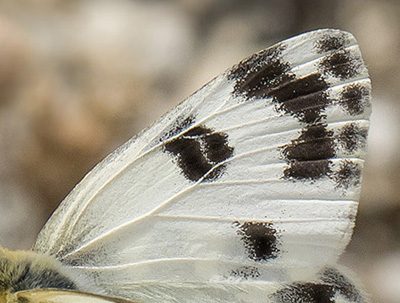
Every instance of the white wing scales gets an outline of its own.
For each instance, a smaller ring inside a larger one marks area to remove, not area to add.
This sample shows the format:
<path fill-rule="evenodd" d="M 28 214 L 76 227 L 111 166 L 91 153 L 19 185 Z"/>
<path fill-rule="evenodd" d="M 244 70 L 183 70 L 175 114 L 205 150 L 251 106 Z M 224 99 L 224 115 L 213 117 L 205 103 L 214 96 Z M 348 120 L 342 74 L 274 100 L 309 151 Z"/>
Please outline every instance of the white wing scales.
<path fill-rule="evenodd" d="M 148 129 L 115 152 L 93 169 L 64 201 L 48 222 L 38 237 L 34 250 L 55 256 L 83 281 L 82 291 L 102 290 L 108 295 L 146 302 L 287 302 L 285 298 L 314 298 L 315 302 L 328 302 L 341 298 L 345 302 L 362 302 L 360 294 L 347 278 L 332 268 L 350 239 L 357 210 L 370 107 L 370 81 L 355 40 L 350 34 L 335 30 L 319 30 L 290 39 L 252 56 L 216 78 Z"/>

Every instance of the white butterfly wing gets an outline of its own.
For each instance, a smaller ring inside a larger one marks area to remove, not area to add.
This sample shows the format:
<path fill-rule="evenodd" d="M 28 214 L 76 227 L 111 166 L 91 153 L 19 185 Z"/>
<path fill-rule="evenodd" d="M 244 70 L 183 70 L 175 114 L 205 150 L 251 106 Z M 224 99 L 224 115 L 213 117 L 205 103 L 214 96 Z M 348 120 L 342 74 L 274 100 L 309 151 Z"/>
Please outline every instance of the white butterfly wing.
<path fill-rule="evenodd" d="M 102 290 L 108 295 L 146 302 L 265 302 L 267 295 L 279 302 L 276 290 L 295 281 L 311 281 L 317 285 L 330 284 L 331 297 L 343 295 L 348 302 L 356 302 L 356 296 L 344 295 L 335 284 L 347 278 L 328 266 L 334 265 L 350 239 L 357 210 L 370 107 L 370 81 L 356 41 L 350 34 L 336 30 L 318 30 L 287 40 L 248 58 L 213 80 L 148 129 L 127 143 L 95 167 L 60 205 L 41 232 L 34 247 L 35 251 L 55 256 L 84 282 L 84 291 Z"/>

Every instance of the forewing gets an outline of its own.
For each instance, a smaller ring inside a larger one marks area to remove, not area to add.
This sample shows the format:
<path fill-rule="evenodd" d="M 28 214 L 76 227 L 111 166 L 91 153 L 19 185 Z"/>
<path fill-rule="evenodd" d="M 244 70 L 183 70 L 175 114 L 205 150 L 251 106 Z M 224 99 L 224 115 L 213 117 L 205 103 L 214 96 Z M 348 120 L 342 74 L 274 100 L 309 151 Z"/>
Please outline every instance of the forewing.
<path fill-rule="evenodd" d="M 172 301 L 176 290 L 189 292 L 203 283 L 218 282 L 212 297 L 219 298 L 221 289 L 238 298 L 234 288 L 240 293 L 252 291 L 252 297 L 243 294 L 243 300 L 262 298 L 267 284 L 273 287 L 301 279 L 318 280 L 322 269 L 335 263 L 351 237 L 358 202 L 370 109 L 370 81 L 356 41 L 350 34 L 336 30 L 318 30 L 287 40 L 248 58 L 213 80 L 148 129 L 113 153 L 90 172 L 63 202 L 40 233 L 34 250 L 55 256 L 77 274 L 109 294 L 143 301 L 168 293 Z"/>

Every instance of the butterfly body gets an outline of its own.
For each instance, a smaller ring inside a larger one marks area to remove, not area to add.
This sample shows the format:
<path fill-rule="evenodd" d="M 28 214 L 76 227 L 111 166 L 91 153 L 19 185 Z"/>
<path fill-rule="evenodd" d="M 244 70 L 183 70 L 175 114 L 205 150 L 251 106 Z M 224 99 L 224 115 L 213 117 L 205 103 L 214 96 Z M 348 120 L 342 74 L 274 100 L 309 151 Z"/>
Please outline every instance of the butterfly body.
<path fill-rule="evenodd" d="M 337 30 L 319 30 L 289 39 L 246 59 L 213 80 L 142 133 L 125 144 L 93 169 L 62 203 L 42 230 L 33 248 L 36 253 L 56 258 L 79 291 L 142 302 L 355 302 L 366 302 L 361 292 L 336 263 L 351 237 L 357 209 L 370 113 L 370 80 L 355 40 L 350 34 Z"/>
<path fill-rule="evenodd" d="M 10 251 L 0 247 L 0 297 L 3 301 L 0 298 L 0 302 L 13 302 L 11 298 L 13 294 L 23 290 L 40 288 L 43 289 L 75 289 L 78 287 L 68 275 L 62 264 L 53 257 L 40 254 L 30 251 Z"/>

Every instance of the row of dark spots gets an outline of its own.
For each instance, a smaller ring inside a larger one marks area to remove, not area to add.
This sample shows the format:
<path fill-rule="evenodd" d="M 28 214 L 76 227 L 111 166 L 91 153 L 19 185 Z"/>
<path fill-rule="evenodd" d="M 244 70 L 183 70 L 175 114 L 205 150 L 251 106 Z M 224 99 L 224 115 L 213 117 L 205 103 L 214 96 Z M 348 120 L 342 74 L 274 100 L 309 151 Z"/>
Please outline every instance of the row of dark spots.
<path fill-rule="evenodd" d="M 228 75 L 229 79 L 235 80 L 233 95 L 244 95 L 247 99 L 272 97 L 278 110 L 295 116 L 299 121 L 307 123 L 314 123 L 321 120 L 321 114 L 329 103 L 325 91 L 329 87 L 320 71 L 308 76 L 298 79 L 290 72 L 291 68 L 290 64 L 282 60 L 282 51 L 287 47 L 284 43 L 256 54 L 234 66 Z M 321 70 L 325 74 L 330 74 L 343 80 L 353 77 L 357 74 L 362 63 L 361 58 L 355 56 L 348 50 L 344 48 L 347 42 L 346 34 L 338 32 L 323 36 L 316 44 L 317 51 L 321 52 L 332 51 L 332 53 L 325 56 L 320 63 Z M 347 90 L 342 93 L 348 110 L 351 114 L 360 113 L 363 107 L 360 101 L 368 91 L 360 86 L 353 87 L 349 86 Z"/>
<path fill-rule="evenodd" d="M 206 181 L 212 181 L 221 177 L 226 169 L 226 165 L 220 163 L 232 157 L 234 149 L 228 145 L 228 134 L 221 132 L 215 132 L 211 129 L 203 126 L 192 127 L 189 131 L 184 131 L 196 120 L 192 116 L 181 121 L 177 121 L 176 125 L 168 133 L 167 138 L 180 133 L 177 137 L 164 144 L 164 151 L 173 155 L 182 173 L 188 180 L 196 182 L 202 178 Z"/>
<path fill-rule="evenodd" d="M 289 63 L 282 61 L 281 47 L 275 47 L 255 55 L 235 66 L 229 74 L 228 77 L 235 80 L 233 95 L 244 95 L 248 100 L 254 98 L 271 98 L 277 110 L 293 116 L 303 123 L 314 123 L 321 120 L 321 114 L 329 103 L 329 101 L 325 93 L 328 86 L 320 73 L 315 73 L 305 77 L 297 79 L 294 74 L 289 73 L 290 69 Z"/>
<path fill-rule="evenodd" d="M 353 77 L 359 73 L 359 68 L 363 65 L 361 58 L 352 54 L 346 47 L 349 43 L 349 40 L 347 34 L 337 31 L 339 32 L 331 32 L 322 36 L 322 38 L 316 41 L 315 45 L 317 52 L 321 53 L 332 52 L 324 58 L 321 63 L 321 67 L 328 73 L 343 80 Z"/>
<path fill-rule="evenodd" d="M 321 123 L 325 117 L 325 111 L 330 102 L 327 96 L 326 92 L 328 85 L 320 73 L 315 73 L 299 79 L 290 74 L 280 78 L 286 80 L 279 83 L 279 85 L 273 88 L 268 87 L 264 94 L 268 97 L 271 97 L 275 106 L 278 111 L 291 115 L 299 121 L 306 124 L 300 136 L 284 147 L 281 151 L 289 166 L 283 172 L 283 178 L 294 180 L 301 179 L 306 179 L 315 180 L 327 175 L 331 174 L 330 163 L 329 159 L 335 155 L 335 143 L 332 136 L 332 132 L 327 130 L 326 124 Z M 282 65 L 279 60 L 275 60 L 276 65 Z"/>
<path fill-rule="evenodd" d="M 277 230 L 274 227 L 272 223 L 258 222 L 248 222 L 240 223 L 236 221 L 232 224 L 236 229 L 238 235 L 240 236 L 248 257 L 249 258 L 255 261 L 265 261 L 273 259 L 277 257 L 280 251 L 279 248 L 279 238 Z"/>
<path fill-rule="evenodd" d="M 366 143 L 367 130 L 361 128 L 355 123 L 347 123 L 335 137 L 333 131 L 327 130 L 327 125 L 316 125 L 308 126 L 304 129 L 299 137 L 283 147 L 282 146 L 281 152 L 283 156 L 288 162 L 288 166 L 284 171 L 284 179 L 305 180 L 315 180 L 320 178 L 326 176 L 334 180 L 338 189 L 340 187 L 346 189 L 350 187 L 359 185 L 361 174 L 361 170 L 359 166 L 350 160 L 343 160 L 334 174 L 331 168 L 332 162 L 330 159 L 336 156 L 335 146 L 341 146 L 349 153 L 353 153 L 356 149 L 364 147 Z"/>
<path fill-rule="evenodd" d="M 306 179 L 312 181 L 322 177 L 323 176 L 327 176 L 335 182 L 335 188 L 341 188 L 345 190 L 351 187 L 355 187 L 360 185 L 361 173 L 361 168 L 357 164 L 350 160 L 344 160 L 340 162 L 339 167 L 337 171 L 333 173 L 331 167 L 331 161 L 327 160 L 316 160 L 312 161 L 304 161 L 294 162 L 288 166 L 284 171 L 284 178 L 289 179 L 304 180 Z"/>
<path fill-rule="evenodd" d="M 262 98 L 271 97 L 277 111 L 290 115 L 307 125 L 318 123 L 324 118 L 324 112 L 329 103 L 326 92 L 328 85 L 318 72 L 305 77 L 298 79 L 293 74 L 289 73 L 290 69 L 289 63 L 282 61 L 282 45 L 260 53 L 241 63 L 232 71 L 231 77 L 237 79 L 234 88 L 234 94 L 241 94 L 249 98 Z M 284 177 L 294 179 L 314 179 L 329 173 L 329 162 L 324 159 L 333 154 L 332 142 L 324 126 L 317 127 L 305 127 L 300 137 L 284 148 L 283 153 L 288 163 L 288 167 L 284 170 Z M 316 151 L 314 147 L 323 141 L 324 145 Z M 263 59 L 260 63 L 254 65 L 254 61 Z M 312 142 L 307 141 L 308 137 L 312 138 Z"/>
<path fill-rule="evenodd" d="M 277 110 L 293 116 L 298 120 L 309 125 L 320 123 L 325 116 L 324 112 L 329 102 L 325 92 L 328 86 L 320 73 L 315 73 L 297 80 L 294 75 L 289 73 L 290 69 L 289 63 L 282 61 L 282 52 L 286 47 L 284 43 L 256 54 L 234 67 L 228 75 L 229 79 L 235 79 L 234 94 L 246 95 L 247 99 L 272 97 Z M 228 145 L 227 133 L 215 133 L 210 129 L 204 126 L 198 126 L 185 133 L 195 122 L 195 117 L 190 114 L 187 118 L 180 117 L 169 131 L 162 135 L 160 140 L 165 141 L 177 135 L 183 134 L 164 145 L 164 149 L 176 157 L 178 165 L 186 178 L 192 181 L 198 181 L 202 176 L 206 180 L 215 180 L 223 174 L 226 165 L 215 166 L 232 156 L 233 148 Z M 323 60 L 322 65 L 327 70 L 342 78 L 352 76 L 355 70 L 352 66 L 350 55 L 344 48 L 346 42 L 345 34 L 336 34 L 326 35 L 316 44 L 321 51 L 335 50 L 336 52 L 328 56 Z M 313 149 L 305 150 L 306 145 L 292 144 L 285 149 L 290 167 L 284 173 L 285 178 L 316 178 L 328 173 L 329 162 L 320 157 L 316 160 L 311 157 L 306 161 L 315 161 L 308 167 L 295 161 L 302 161 L 296 157 L 292 157 L 288 154 L 300 153 L 304 151 L 308 154 L 312 153 Z M 364 100 L 368 90 L 359 86 L 349 87 L 342 94 L 343 105 L 347 108 L 350 113 L 358 113 L 362 110 L 364 105 L 361 100 Z M 325 145 L 318 150 L 324 149 L 326 155 L 331 154 L 329 150 L 333 150 L 333 146 L 328 147 L 329 140 L 325 140 Z M 308 132 L 311 128 L 305 128 Z"/>
<path fill-rule="evenodd" d="M 360 57 L 353 54 L 344 48 L 348 42 L 346 34 L 339 32 L 333 32 L 323 36 L 315 45 L 318 52 L 332 52 L 324 57 L 320 64 L 321 71 L 302 78 L 298 79 L 290 71 L 291 65 L 283 60 L 282 51 L 288 47 L 283 43 L 260 52 L 243 61 L 232 68 L 227 77 L 235 81 L 233 94 L 244 96 L 248 99 L 272 97 L 278 109 L 296 117 L 302 122 L 311 123 L 320 121 L 319 115 L 329 103 L 324 92 L 328 87 L 322 74 L 330 74 L 343 80 L 357 75 L 363 63 Z M 365 104 L 360 100 L 365 100 L 365 96 L 369 91 L 358 84 L 347 86 L 343 93 L 344 102 L 350 114 L 357 114 L 361 113 Z"/>
<path fill-rule="evenodd" d="M 333 303 L 338 295 L 353 303 L 362 303 L 364 300 L 360 293 L 352 283 L 344 276 L 336 270 L 329 268 L 323 271 L 320 283 L 294 283 L 278 291 L 271 296 L 272 301 L 281 303 L 294 302 L 321 303 Z"/>
<path fill-rule="evenodd" d="M 321 73 L 316 72 L 300 79 L 296 79 L 294 75 L 285 72 L 288 68 L 288 63 L 281 63 L 279 56 L 262 68 L 258 65 L 249 69 L 249 73 L 245 74 L 244 79 L 238 78 L 234 87 L 234 94 L 243 94 L 248 98 L 259 98 L 272 97 L 272 100 L 277 110 L 293 116 L 299 121 L 308 124 L 314 124 L 320 122 L 325 116 L 324 112 L 327 106 L 331 104 L 326 92 L 329 86 L 324 79 Z M 369 106 L 369 89 L 358 83 L 347 85 L 343 90 L 339 99 L 339 104 L 352 115 L 362 114 L 366 106 Z M 350 58 L 341 57 L 345 64 L 336 65 L 332 60 L 336 57 L 327 56 L 321 63 L 324 65 L 334 64 L 326 68 L 327 72 L 331 71 L 336 76 L 347 78 L 355 75 L 358 64 L 354 66 Z M 269 67 L 276 71 L 281 71 L 284 73 L 273 80 L 268 77 L 277 73 L 267 73 Z M 230 75 L 235 75 L 235 71 L 244 69 L 242 65 L 241 68 L 237 67 Z M 336 69 L 344 69 L 342 74 Z M 277 52 L 272 53 L 277 56 Z"/>

